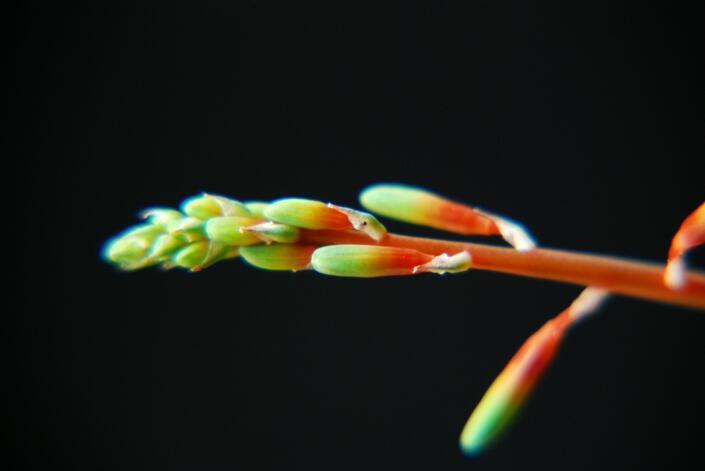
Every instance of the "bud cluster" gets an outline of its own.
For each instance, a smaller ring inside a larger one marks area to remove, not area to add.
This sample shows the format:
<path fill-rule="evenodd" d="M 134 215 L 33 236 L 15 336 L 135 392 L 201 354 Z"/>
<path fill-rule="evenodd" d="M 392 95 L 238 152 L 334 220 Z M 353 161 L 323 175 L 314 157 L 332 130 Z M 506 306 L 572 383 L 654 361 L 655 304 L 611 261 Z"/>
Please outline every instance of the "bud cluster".
<path fill-rule="evenodd" d="M 387 236 L 386 228 L 371 214 L 353 209 L 308 199 L 288 198 L 270 202 L 242 202 L 216 195 L 204 194 L 187 199 L 178 210 L 161 208 L 149 209 L 142 214 L 146 222 L 129 229 L 107 243 L 103 256 L 123 270 L 135 270 L 155 265 L 165 268 L 180 267 L 196 272 L 219 261 L 239 256 L 252 265 L 269 270 L 299 270 L 311 268 L 321 273 L 338 276 L 369 277 L 408 275 L 426 272 L 441 273 L 466 271 L 470 267 L 471 257 L 467 251 L 451 256 L 445 254 L 434 256 L 410 249 L 377 245 Z M 302 232 L 318 230 L 339 231 L 356 231 L 369 236 L 370 245 L 312 245 L 299 242 Z"/>

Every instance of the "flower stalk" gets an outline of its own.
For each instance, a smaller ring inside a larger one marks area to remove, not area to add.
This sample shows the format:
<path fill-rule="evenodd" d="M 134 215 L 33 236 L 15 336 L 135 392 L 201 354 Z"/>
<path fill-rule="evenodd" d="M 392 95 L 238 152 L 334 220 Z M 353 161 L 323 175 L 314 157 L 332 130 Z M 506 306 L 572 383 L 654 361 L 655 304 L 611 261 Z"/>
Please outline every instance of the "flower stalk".
<path fill-rule="evenodd" d="M 468 251 L 472 257 L 472 268 L 586 286 L 597 286 L 615 293 L 648 300 L 697 308 L 705 309 L 705 274 L 691 270 L 684 276 L 685 282 L 679 290 L 673 290 L 663 283 L 664 265 L 601 255 L 586 254 L 564 250 L 537 248 L 527 252 L 492 245 L 408 236 L 389 233 L 378 245 L 408 248 L 435 255 Z M 370 238 L 353 232 L 329 231 L 310 231 L 302 230 L 300 242 L 320 245 L 343 244 L 371 244 Z"/>

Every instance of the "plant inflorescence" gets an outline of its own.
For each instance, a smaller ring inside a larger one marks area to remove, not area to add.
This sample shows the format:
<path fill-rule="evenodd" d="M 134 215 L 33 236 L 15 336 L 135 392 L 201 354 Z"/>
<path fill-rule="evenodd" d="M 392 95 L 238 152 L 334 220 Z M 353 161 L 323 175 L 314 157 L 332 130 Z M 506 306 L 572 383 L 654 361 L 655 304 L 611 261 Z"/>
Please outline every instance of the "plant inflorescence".
<path fill-rule="evenodd" d="M 569 327 L 598 308 L 611 292 L 661 302 L 705 309 L 705 274 L 686 271 L 685 257 L 689 249 L 705 242 L 705 202 L 685 220 L 673 239 L 666 266 L 537 247 L 534 239 L 522 225 L 505 217 L 455 202 L 418 188 L 395 184 L 378 184 L 363 190 L 359 201 L 368 210 L 383 216 L 464 235 L 500 236 L 510 247 L 390 234 L 378 219 L 370 213 L 309 199 L 288 198 L 267 202 L 242 202 L 221 196 L 205 194 L 186 199 L 179 210 L 168 208 L 153 208 L 142 212 L 144 222 L 128 229 L 105 244 L 103 256 L 122 270 L 135 270 L 157 265 L 166 269 L 178 267 L 197 272 L 217 262 L 237 257 L 256 267 L 269 270 L 312 270 L 329 275 L 351 277 L 371 277 L 463 272 L 472 269 L 484 269 L 582 285 L 586 287 L 571 305 L 529 337 L 492 384 L 468 419 L 460 438 L 461 449 L 467 454 L 477 453 L 495 441 L 510 422 L 554 356 Z"/>

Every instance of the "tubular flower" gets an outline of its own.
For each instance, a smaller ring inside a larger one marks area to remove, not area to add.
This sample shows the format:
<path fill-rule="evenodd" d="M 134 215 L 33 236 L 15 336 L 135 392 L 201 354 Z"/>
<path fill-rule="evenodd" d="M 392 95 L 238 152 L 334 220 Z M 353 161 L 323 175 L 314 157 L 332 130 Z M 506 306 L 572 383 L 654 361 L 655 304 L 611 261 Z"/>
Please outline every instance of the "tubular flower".
<path fill-rule="evenodd" d="M 214 217 L 221 216 L 240 216 L 247 217 L 252 215 L 247 206 L 239 201 L 216 195 L 205 194 L 187 199 L 182 205 L 182 211 L 189 216 L 204 220 Z"/>
<path fill-rule="evenodd" d="M 371 215 L 366 213 L 318 201 L 305 199 L 290 198 L 276 201 L 269 205 L 264 211 L 264 216 L 272 221 L 307 229 L 320 230 L 326 229 L 337 230 L 355 229 L 364 232 L 377 241 L 381 240 L 386 233 L 384 226 Z"/>
<path fill-rule="evenodd" d="M 452 201 L 417 187 L 395 184 L 377 184 L 367 188 L 360 194 L 360 201 L 363 206 L 373 212 L 402 221 L 431 227 L 465 235 L 501 235 L 506 241 L 519 250 L 528 251 L 535 247 L 533 239 L 523 226 L 511 220 Z"/>
<path fill-rule="evenodd" d="M 465 454 L 474 454 L 484 449 L 498 438 L 518 411 L 554 357 L 568 327 L 573 323 L 599 308 L 607 295 L 605 291 L 594 288 L 586 288 L 571 305 L 557 316 L 546 323 L 527 339 L 489 388 L 467 421 L 460 438 L 460 447 Z"/>
<path fill-rule="evenodd" d="M 686 218 L 673 238 L 669 250 L 667 267 L 664 273 L 664 281 L 666 285 L 673 289 L 681 289 L 685 284 L 685 274 L 686 268 L 685 257 L 688 251 L 694 247 L 705 243 L 705 203 L 703 203 L 692 213 Z"/>
<path fill-rule="evenodd" d="M 351 277 L 375 277 L 409 275 L 426 272 L 433 272 L 440 273 L 465 271 L 470 268 L 470 256 L 468 252 L 462 252 L 451 257 L 445 254 L 436 257 L 411 249 L 393 247 L 362 245 L 332 245 L 318 249 L 314 252 L 311 262 L 314 269 L 321 273 L 329 275 Z"/>

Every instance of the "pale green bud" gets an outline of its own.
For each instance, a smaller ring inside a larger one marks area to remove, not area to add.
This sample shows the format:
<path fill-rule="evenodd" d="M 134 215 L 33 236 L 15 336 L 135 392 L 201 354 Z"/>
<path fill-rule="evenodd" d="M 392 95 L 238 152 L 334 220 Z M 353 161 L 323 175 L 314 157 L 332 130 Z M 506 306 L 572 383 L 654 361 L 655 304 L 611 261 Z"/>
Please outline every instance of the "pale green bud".
<path fill-rule="evenodd" d="M 168 232 L 173 236 L 181 239 L 189 243 L 205 239 L 206 237 L 204 222 L 200 219 L 192 217 L 187 217 L 173 222 L 168 225 Z"/>
<path fill-rule="evenodd" d="M 103 257 L 114 263 L 124 266 L 125 270 L 142 263 L 147 256 L 152 243 L 162 232 L 160 228 L 149 224 L 145 224 L 129 229 L 119 236 L 109 241 L 103 249 Z"/>
<path fill-rule="evenodd" d="M 247 208 L 254 217 L 261 219 L 267 219 L 267 217 L 263 214 L 269 205 L 269 203 L 258 201 L 248 201 L 244 203 Z"/>
<path fill-rule="evenodd" d="M 151 208 L 142 212 L 141 216 L 146 219 L 151 224 L 165 229 L 169 224 L 181 219 L 185 216 L 178 211 L 170 208 Z"/>
<path fill-rule="evenodd" d="M 229 248 L 227 245 L 217 242 L 206 241 L 204 240 L 189 245 L 179 251 L 173 261 L 178 266 L 189 269 L 194 272 L 199 271 L 219 261 L 224 259 L 229 252 Z"/>
<path fill-rule="evenodd" d="M 244 233 L 240 231 L 241 227 L 245 227 L 255 224 L 259 220 L 249 217 L 240 217 L 232 216 L 230 217 L 215 217 L 208 220 L 205 227 L 207 235 L 210 240 L 221 242 L 230 245 L 249 245 L 258 244 L 262 242 L 254 233 L 245 231 Z"/>
<path fill-rule="evenodd" d="M 169 234 L 164 234 L 156 239 L 152 246 L 149 256 L 155 259 L 160 260 L 171 255 L 185 245 L 185 241 Z"/>
<path fill-rule="evenodd" d="M 243 259 L 253 266 L 264 269 L 271 270 L 293 270 L 295 271 L 309 268 L 311 257 L 317 246 L 293 244 L 275 244 L 266 245 L 258 245 L 243 247 L 240 248 L 240 253 Z"/>
<path fill-rule="evenodd" d="M 220 216 L 251 216 L 250 212 L 245 205 L 238 201 L 215 195 L 204 194 L 202 195 L 193 197 L 186 200 L 182 205 L 182 210 L 189 216 L 204 220 Z"/>

